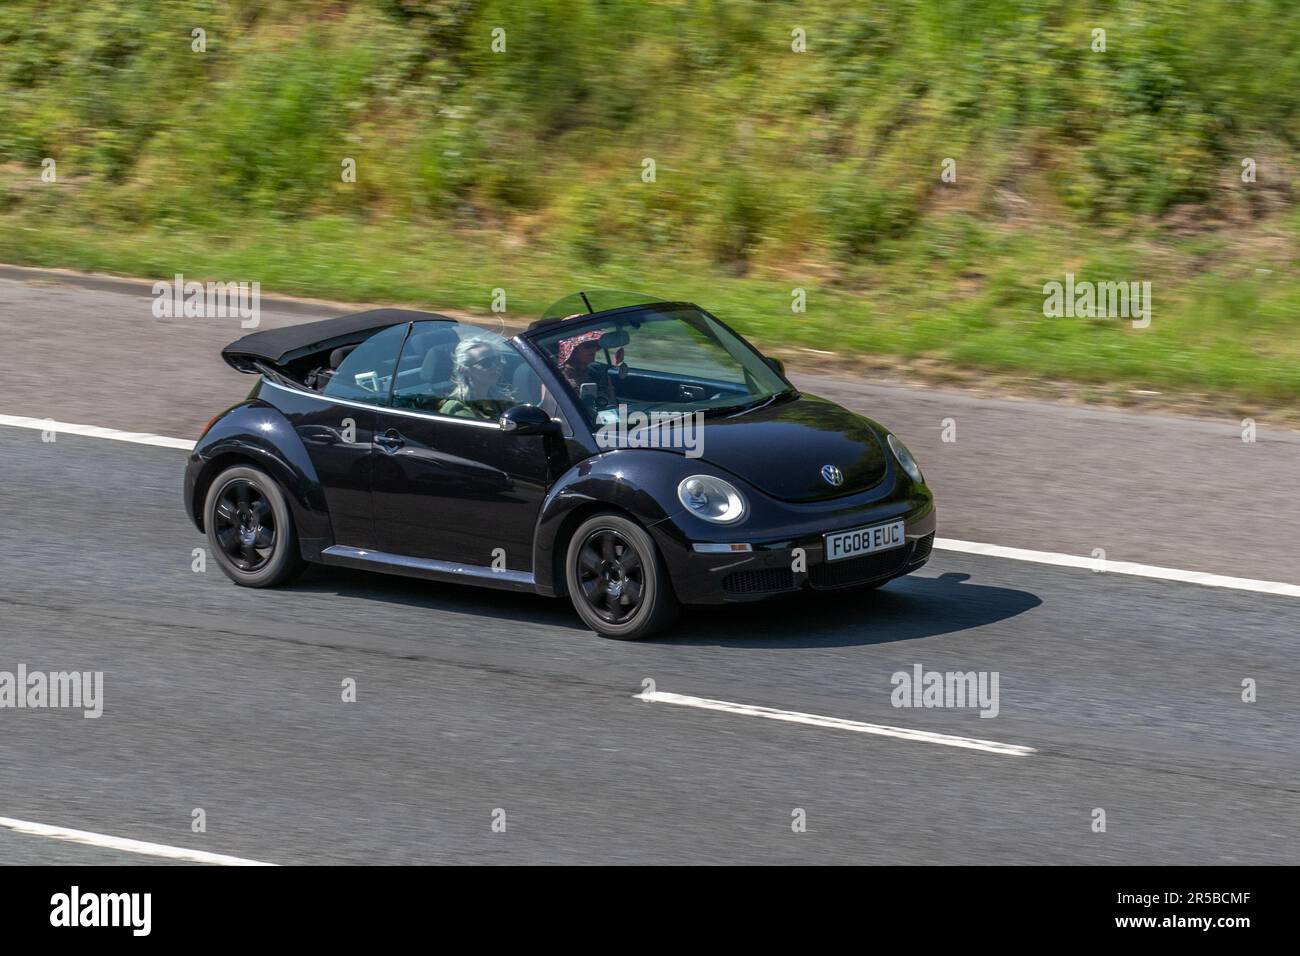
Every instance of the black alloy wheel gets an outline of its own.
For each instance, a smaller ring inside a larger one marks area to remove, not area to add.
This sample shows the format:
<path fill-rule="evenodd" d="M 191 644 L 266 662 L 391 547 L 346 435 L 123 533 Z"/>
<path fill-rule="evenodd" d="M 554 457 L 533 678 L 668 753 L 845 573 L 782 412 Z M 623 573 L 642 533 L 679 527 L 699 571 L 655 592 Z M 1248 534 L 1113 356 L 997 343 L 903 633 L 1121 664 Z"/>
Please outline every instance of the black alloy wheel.
<path fill-rule="evenodd" d="M 590 517 L 577 528 L 570 539 L 566 554 L 566 585 L 575 609 L 586 624 L 598 633 L 611 638 L 628 640 L 646 637 L 666 627 L 677 616 L 680 607 L 661 556 L 652 538 L 639 524 L 622 514 L 602 513 Z"/>
<path fill-rule="evenodd" d="M 599 528 L 587 536 L 579 552 L 579 578 L 583 597 L 593 612 L 603 621 L 609 624 L 621 624 L 631 618 L 640 607 L 644 589 L 644 568 L 640 555 L 622 534 L 611 528 Z"/>
<path fill-rule="evenodd" d="M 261 490 L 248 479 L 237 478 L 226 483 L 219 492 L 214 513 L 215 536 L 221 549 L 236 568 L 246 573 L 253 573 L 262 569 L 272 557 L 276 540 L 276 527 L 273 509 Z"/>
<path fill-rule="evenodd" d="M 252 466 L 239 465 L 226 469 L 214 479 L 208 489 L 203 510 L 205 530 L 212 555 L 224 573 L 239 585 L 251 587 L 267 587 L 285 583 L 298 575 L 305 565 L 300 553 L 289 505 L 281 488 L 270 475 Z"/>

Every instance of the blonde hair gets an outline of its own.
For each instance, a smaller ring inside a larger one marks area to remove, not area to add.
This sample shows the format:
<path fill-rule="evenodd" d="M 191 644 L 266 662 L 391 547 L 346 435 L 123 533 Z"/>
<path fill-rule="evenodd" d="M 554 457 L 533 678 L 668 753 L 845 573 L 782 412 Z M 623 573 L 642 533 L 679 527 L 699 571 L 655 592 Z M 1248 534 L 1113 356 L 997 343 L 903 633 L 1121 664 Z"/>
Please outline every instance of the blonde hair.
<path fill-rule="evenodd" d="M 470 353 L 476 348 L 485 347 L 504 364 L 504 357 L 499 341 L 482 334 L 475 334 L 461 339 L 453 351 L 451 376 L 453 387 L 450 398 L 461 401 L 470 401 L 470 385 L 465 371 L 470 359 Z M 499 380 L 494 390 L 508 395 L 510 389 Z M 478 396 L 478 398 L 486 398 L 489 396 Z"/>

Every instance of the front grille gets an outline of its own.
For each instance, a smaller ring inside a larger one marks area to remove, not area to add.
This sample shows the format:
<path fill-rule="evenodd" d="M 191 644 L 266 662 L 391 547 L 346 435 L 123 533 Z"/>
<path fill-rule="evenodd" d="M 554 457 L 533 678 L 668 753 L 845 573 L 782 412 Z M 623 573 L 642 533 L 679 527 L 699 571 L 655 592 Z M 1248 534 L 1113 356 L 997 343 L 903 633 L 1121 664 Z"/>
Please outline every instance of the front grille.
<path fill-rule="evenodd" d="M 791 569 L 786 567 L 748 570 L 730 573 L 723 580 L 723 589 L 729 593 L 744 594 L 790 590 L 795 587 L 794 575 Z"/>
<path fill-rule="evenodd" d="M 819 589 L 831 589 L 861 584 L 896 574 L 906 566 L 911 549 L 905 546 L 887 551 L 834 562 L 817 564 L 809 567 L 809 581 L 812 587 Z"/>
<path fill-rule="evenodd" d="M 916 540 L 910 562 L 914 564 L 928 559 L 932 550 L 934 539 L 934 531 Z"/>

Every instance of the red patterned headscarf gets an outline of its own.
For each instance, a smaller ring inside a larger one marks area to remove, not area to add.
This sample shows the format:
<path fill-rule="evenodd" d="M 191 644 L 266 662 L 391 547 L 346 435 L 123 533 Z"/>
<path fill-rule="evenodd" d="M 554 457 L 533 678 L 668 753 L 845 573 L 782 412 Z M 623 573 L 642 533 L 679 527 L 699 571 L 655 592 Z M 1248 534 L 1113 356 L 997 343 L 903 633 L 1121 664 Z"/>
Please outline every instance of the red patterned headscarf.
<path fill-rule="evenodd" d="M 583 333 L 560 341 L 558 357 L 559 365 L 563 366 L 567 363 L 575 348 L 580 344 L 587 341 L 599 341 L 603 334 L 600 330 L 596 330 Z"/>

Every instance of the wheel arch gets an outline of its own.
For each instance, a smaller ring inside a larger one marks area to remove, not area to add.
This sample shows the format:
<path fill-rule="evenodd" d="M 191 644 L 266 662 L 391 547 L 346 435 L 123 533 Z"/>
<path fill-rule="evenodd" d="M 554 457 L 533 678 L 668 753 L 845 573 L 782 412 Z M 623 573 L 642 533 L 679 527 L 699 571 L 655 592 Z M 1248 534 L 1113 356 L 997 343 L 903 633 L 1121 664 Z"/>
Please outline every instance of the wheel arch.
<path fill-rule="evenodd" d="M 534 536 L 534 584 L 539 593 L 554 596 L 566 596 L 564 561 L 569 541 L 575 529 L 592 514 L 602 511 L 617 513 L 637 523 L 654 537 L 653 527 L 671 516 L 662 503 L 671 499 L 665 489 L 675 488 L 675 478 L 664 453 L 617 450 L 581 462 L 558 480 L 551 488 L 541 508 Z"/>
<path fill-rule="evenodd" d="M 634 514 L 622 507 L 606 502 L 591 500 L 578 505 L 566 513 L 556 533 L 552 551 L 551 588 L 555 597 L 568 597 L 567 578 L 564 567 L 569 545 L 575 532 L 581 524 L 594 515 L 605 513 L 615 514 L 642 525 L 640 519 Z"/>
<path fill-rule="evenodd" d="M 260 401 L 235 407 L 218 420 L 194 449 L 187 472 L 187 509 L 198 530 L 204 530 L 204 506 L 207 494 L 215 478 L 229 467 L 243 465 L 258 468 L 276 481 L 288 501 L 303 558 L 311 560 L 332 543 L 332 530 L 323 489 L 306 450 L 293 427 L 277 409 Z M 268 419 L 274 427 L 267 429 Z"/>

